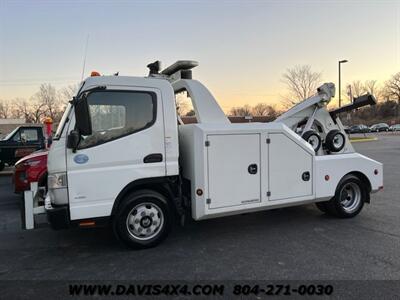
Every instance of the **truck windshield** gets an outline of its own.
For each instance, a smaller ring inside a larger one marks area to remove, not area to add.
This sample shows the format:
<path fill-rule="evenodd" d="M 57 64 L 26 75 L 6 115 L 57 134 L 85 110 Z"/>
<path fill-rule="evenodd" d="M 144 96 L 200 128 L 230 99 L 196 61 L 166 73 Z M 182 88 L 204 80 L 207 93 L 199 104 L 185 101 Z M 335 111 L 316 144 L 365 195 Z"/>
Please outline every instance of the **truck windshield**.
<path fill-rule="evenodd" d="M 10 133 L 5 137 L 4 136 L 3 140 L 7 140 L 11 138 L 15 133 L 16 132 L 18 131 L 19 127 L 16 128 Z"/>
<path fill-rule="evenodd" d="M 69 102 L 66 108 L 58 126 L 56 132 L 54 136 L 54 139 L 59 139 L 63 131 L 64 127 L 69 115 L 72 106 Z"/>

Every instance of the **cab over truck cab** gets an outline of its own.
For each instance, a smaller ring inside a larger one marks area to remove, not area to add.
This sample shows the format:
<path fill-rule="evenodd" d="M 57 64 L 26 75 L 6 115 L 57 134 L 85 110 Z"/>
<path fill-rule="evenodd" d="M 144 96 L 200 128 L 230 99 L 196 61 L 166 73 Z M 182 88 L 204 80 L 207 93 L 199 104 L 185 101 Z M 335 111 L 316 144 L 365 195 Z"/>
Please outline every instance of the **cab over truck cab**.
<path fill-rule="evenodd" d="M 0 140 L 0 171 L 4 169 L 5 165 L 6 164 L 10 166 L 15 164 L 18 160 L 27 155 L 28 155 L 37 150 L 45 148 L 45 140 L 42 126 L 38 125 L 30 125 L 28 126 L 19 126 L 9 134 L 2 140 Z"/>
<path fill-rule="evenodd" d="M 191 79 L 191 69 L 198 64 L 191 61 L 180 61 L 160 72 L 158 61 L 149 65 L 149 77 L 99 76 L 90 77 L 83 82 L 77 95 L 70 103 L 61 121 L 48 156 L 48 192 L 45 199 L 45 207 L 49 222 L 56 229 L 74 226 L 93 226 L 105 221 L 111 224 L 118 239 L 133 248 L 144 248 L 157 245 L 166 237 L 174 220 L 189 216 L 197 220 L 314 202 L 325 212 L 340 217 L 352 217 L 358 214 L 371 193 L 382 189 L 382 164 L 354 152 L 345 134 L 336 112 L 327 112 L 326 105 L 334 95 L 334 84 L 325 84 L 318 89 L 317 95 L 307 99 L 284 114 L 274 122 L 262 123 L 231 124 L 210 92 L 198 81 Z M 176 113 L 175 94 L 185 92 L 192 101 L 198 123 L 183 125 Z M 372 104 L 373 99 L 366 97 L 353 105 Z"/>

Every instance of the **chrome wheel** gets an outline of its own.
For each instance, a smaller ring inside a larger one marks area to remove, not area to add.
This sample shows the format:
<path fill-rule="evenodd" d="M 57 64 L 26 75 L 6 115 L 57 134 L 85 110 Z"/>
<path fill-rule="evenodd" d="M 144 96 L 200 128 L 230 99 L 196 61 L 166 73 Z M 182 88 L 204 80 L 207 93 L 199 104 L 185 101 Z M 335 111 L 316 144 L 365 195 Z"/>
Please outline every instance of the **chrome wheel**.
<path fill-rule="evenodd" d="M 333 144 L 336 149 L 338 149 L 342 148 L 344 143 L 345 143 L 344 136 L 340 134 L 338 134 L 334 136 L 333 140 Z"/>
<path fill-rule="evenodd" d="M 347 213 L 351 213 L 357 210 L 360 204 L 362 195 L 361 191 L 360 186 L 355 183 L 351 182 L 349 182 L 343 186 L 340 192 L 340 203 L 342 207 Z"/>
<path fill-rule="evenodd" d="M 151 239 L 157 235 L 161 230 L 163 226 L 164 222 L 164 216 L 162 210 L 156 204 L 149 202 L 145 203 L 141 203 L 135 206 L 129 213 L 127 217 L 126 224 L 128 231 L 135 239 L 142 240 L 147 240 Z"/>
<path fill-rule="evenodd" d="M 318 136 L 314 135 L 312 135 L 308 138 L 308 142 L 312 147 L 316 152 L 319 147 L 320 142 Z"/>
<path fill-rule="evenodd" d="M 329 151 L 334 152 L 338 152 L 342 150 L 344 148 L 346 141 L 344 134 L 340 131 L 336 129 L 329 131 L 326 137 L 325 141 L 326 147 Z"/>
<path fill-rule="evenodd" d="M 302 138 L 311 145 L 314 151 L 317 152 L 319 149 L 321 145 L 321 139 L 319 135 L 315 131 L 311 130 L 310 130 L 303 133 Z"/>

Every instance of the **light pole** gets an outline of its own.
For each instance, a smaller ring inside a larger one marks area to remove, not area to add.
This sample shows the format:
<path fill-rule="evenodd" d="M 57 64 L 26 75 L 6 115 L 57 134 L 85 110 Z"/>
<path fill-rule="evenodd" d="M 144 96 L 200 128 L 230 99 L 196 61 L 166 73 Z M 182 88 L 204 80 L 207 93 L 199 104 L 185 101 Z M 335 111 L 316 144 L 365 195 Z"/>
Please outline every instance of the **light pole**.
<path fill-rule="evenodd" d="M 347 60 L 341 60 L 338 62 L 339 72 L 339 84 L 338 82 L 339 88 L 339 107 L 341 107 L 341 65 L 342 63 L 346 63 L 349 61 Z"/>

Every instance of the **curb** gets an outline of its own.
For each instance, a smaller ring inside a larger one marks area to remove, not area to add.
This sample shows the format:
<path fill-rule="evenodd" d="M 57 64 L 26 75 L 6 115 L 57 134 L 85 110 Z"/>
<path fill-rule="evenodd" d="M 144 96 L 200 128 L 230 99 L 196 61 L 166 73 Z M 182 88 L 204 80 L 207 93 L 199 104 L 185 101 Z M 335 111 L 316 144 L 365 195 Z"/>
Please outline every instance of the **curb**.
<path fill-rule="evenodd" d="M 351 143 L 364 142 L 376 141 L 379 139 L 375 137 L 376 138 L 362 138 L 350 139 L 350 141 Z"/>

